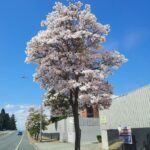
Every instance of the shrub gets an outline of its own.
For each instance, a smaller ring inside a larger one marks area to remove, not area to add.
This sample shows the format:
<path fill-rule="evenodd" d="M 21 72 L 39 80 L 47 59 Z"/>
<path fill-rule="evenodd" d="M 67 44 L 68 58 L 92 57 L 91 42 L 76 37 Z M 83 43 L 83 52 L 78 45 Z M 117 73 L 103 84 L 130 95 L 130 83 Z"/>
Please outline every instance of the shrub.
<path fill-rule="evenodd" d="M 97 135 L 97 139 L 99 143 L 100 142 L 101 144 L 102 140 L 101 135 Z"/>

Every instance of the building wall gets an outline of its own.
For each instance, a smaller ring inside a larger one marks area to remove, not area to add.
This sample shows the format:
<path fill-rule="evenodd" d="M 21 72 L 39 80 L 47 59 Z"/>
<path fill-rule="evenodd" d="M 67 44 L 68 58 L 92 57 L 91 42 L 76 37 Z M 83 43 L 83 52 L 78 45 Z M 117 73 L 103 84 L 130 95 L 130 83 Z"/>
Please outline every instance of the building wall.
<path fill-rule="evenodd" d="M 60 141 L 64 141 L 72 143 L 74 143 L 75 138 L 74 123 L 73 117 L 67 117 L 69 118 L 59 121 L 57 124 L 55 123 L 48 126 L 47 127 L 47 131 L 46 129 L 43 133 L 48 135 L 49 132 L 49 134 L 56 133 L 60 133 L 58 134 L 60 137 Z M 92 142 L 96 142 L 97 140 L 96 136 L 100 134 L 100 128 L 99 119 L 95 118 L 80 118 L 81 137 L 81 142 L 85 143 Z"/>
<path fill-rule="evenodd" d="M 99 118 L 99 112 L 95 104 L 94 106 L 93 104 L 92 109 L 92 114 L 91 111 L 89 115 L 88 108 L 84 108 L 86 109 L 80 111 L 79 114 L 80 112 L 80 117 L 84 118 L 91 117 L 95 118 Z"/>
<path fill-rule="evenodd" d="M 80 117 L 85 118 L 87 117 L 87 110 L 85 109 L 83 110 L 82 110 L 78 113 L 80 113 Z"/>
<path fill-rule="evenodd" d="M 97 141 L 97 137 L 95 136 L 100 135 L 100 123 L 99 118 L 80 118 L 80 126 L 82 134 L 81 137 L 81 143 L 84 142 L 84 143 L 87 142 L 87 143 L 90 142 L 95 142 Z"/>
<path fill-rule="evenodd" d="M 127 145 L 125 146 L 125 150 L 141 150 L 145 145 L 145 150 L 150 150 L 150 85 L 149 85 L 142 88 L 136 90 L 120 97 L 113 99 L 111 107 L 107 110 L 105 110 L 101 111 L 101 117 L 106 118 L 104 124 L 102 120 L 101 123 L 101 130 L 107 130 L 108 132 L 108 140 L 110 144 L 113 140 L 114 140 L 119 138 L 118 131 L 118 127 L 121 126 L 130 126 L 132 130 L 132 134 L 134 135 L 134 141 L 137 141 L 132 145 Z"/>
<path fill-rule="evenodd" d="M 115 129 L 119 127 L 120 125 L 125 126 L 129 126 L 132 128 L 143 128 L 150 127 L 150 85 L 139 89 L 120 97 L 113 99 L 111 107 L 107 110 L 102 111 L 100 112 L 102 116 L 105 116 L 107 120 L 107 124 L 106 125 L 107 129 Z"/>
<path fill-rule="evenodd" d="M 94 118 L 99 118 L 99 111 L 97 107 L 98 106 L 93 105 L 93 114 Z"/>

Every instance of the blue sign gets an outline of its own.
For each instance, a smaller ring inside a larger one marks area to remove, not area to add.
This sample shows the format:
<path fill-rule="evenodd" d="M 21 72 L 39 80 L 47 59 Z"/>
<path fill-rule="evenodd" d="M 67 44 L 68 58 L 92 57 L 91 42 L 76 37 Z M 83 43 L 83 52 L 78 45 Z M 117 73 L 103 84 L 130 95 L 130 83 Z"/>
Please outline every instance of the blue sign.
<path fill-rule="evenodd" d="M 120 139 L 126 144 L 132 144 L 132 135 L 123 135 L 119 136 Z"/>

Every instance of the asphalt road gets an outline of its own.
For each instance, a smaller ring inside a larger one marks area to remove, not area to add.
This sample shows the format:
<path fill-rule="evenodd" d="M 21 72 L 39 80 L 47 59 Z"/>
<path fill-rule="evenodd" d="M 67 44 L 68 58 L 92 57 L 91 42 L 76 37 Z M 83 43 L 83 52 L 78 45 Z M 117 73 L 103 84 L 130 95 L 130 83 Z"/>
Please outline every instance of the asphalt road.
<path fill-rule="evenodd" d="M 12 133 L 1 136 L 0 137 L 0 150 L 36 150 L 33 145 L 30 144 L 28 140 L 27 133 L 25 132 L 24 131 L 22 136 L 19 136 L 18 137 L 17 132 L 12 132 Z"/>

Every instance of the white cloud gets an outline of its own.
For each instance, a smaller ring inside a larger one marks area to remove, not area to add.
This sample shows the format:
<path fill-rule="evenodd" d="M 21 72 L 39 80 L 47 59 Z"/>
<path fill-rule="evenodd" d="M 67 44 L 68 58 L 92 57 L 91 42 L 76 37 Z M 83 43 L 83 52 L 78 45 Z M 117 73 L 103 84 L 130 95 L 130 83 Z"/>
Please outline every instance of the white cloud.
<path fill-rule="evenodd" d="M 6 109 L 11 109 L 15 107 L 15 105 L 10 104 L 8 104 L 6 105 L 5 106 Z"/>

